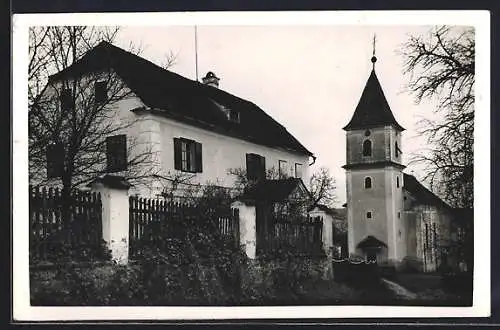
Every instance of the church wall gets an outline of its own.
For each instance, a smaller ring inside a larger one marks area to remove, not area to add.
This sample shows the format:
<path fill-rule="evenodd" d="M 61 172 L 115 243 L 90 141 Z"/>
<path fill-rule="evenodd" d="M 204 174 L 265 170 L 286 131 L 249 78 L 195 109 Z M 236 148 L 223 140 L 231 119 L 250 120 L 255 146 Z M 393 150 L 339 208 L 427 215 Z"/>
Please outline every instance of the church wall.
<path fill-rule="evenodd" d="M 409 257 L 416 257 L 421 263 L 424 271 L 429 272 L 437 271 L 440 264 L 444 261 L 442 253 L 445 247 L 449 245 L 450 237 L 451 215 L 445 209 L 435 206 L 420 204 L 415 200 L 411 209 L 405 211 L 405 219 L 408 226 L 407 229 L 408 235 L 407 245 Z"/>
<path fill-rule="evenodd" d="M 393 168 L 386 168 L 387 176 L 390 186 L 388 185 L 387 189 L 391 194 L 388 198 L 388 204 L 390 205 L 390 209 L 388 221 L 390 221 L 392 229 L 392 236 L 394 251 L 392 258 L 400 262 L 406 255 L 406 232 L 403 211 L 404 211 L 403 202 L 403 175 L 401 171 Z M 399 187 L 397 183 L 399 177 Z"/>
<path fill-rule="evenodd" d="M 375 129 L 370 129 L 371 134 L 369 136 L 365 136 L 365 130 L 355 130 L 347 132 L 347 155 L 346 153 L 347 164 L 369 163 L 387 160 L 389 156 L 385 147 L 386 143 L 386 135 L 383 128 L 379 128 Z M 372 142 L 372 156 L 363 156 L 363 142 L 368 139 Z"/>
<path fill-rule="evenodd" d="M 401 133 L 392 126 L 385 126 L 386 138 L 386 153 L 391 161 L 398 163 L 402 163 L 402 154 L 403 153 L 399 152 L 396 157 L 396 149 L 395 147 L 397 142 L 398 150 L 402 151 Z"/>
<path fill-rule="evenodd" d="M 348 215 L 349 227 L 348 231 L 351 237 L 350 251 L 355 251 L 355 246 L 368 235 L 374 236 L 387 244 L 387 211 L 385 207 L 386 192 L 385 173 L 383 169 L 376 169 L 374 170 L 361 170 L 351 171 L 349 175 L 351 179 L 349 180 L 351 189 L 348 206 Z M 372 181 L 372 189 L 364 189 L 364 181 L 367 176 L 371 177 Z M 372 218 L 367 220 L 366 213 L 372 212 Z M 386 259 L 387 255 L 382 255 L 381 258 Z M 362 251 L 356 251 L 357 254 Z"/>

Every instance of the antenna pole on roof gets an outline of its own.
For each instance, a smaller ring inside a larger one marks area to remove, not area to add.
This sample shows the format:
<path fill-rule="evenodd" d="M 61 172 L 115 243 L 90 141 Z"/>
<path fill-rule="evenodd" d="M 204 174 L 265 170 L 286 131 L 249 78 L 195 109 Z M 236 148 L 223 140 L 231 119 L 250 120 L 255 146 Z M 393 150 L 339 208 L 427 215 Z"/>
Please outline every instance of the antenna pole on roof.
<path fill-rule="evenodd" d="M 195 69 L 196 81 L 198 81 L 198 51 L 197 34 L 197 27 L 195 24 L 194 28 L 195 46 Z"/>

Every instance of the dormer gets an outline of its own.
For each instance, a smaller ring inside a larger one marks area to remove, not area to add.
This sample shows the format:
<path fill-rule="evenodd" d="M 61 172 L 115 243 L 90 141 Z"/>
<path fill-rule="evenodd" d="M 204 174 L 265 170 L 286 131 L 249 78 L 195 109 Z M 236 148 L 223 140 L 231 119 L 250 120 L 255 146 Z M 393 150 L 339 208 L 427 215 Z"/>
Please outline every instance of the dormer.
<path fill-rule="evenodd" d="M 235 123 L 240 123 L 240 113 L 239 111 L 228 108 L 221 104 L 213 100 L 211 101 L 223 112 L 226 117 L 228 121 Z"/>

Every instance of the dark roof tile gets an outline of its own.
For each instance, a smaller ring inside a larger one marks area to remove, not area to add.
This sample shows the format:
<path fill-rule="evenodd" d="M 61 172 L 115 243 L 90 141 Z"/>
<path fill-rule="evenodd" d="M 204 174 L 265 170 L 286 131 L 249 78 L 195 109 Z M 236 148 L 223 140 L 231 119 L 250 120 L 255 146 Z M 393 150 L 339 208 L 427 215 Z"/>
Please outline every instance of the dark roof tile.
<path fill-rule="evenodd" d="M 386 99 L 379 81 L 374 70 L 372 70 L 361 96 L 360 100 L 350 121 L 343 129 L 346 130 L 362 129 L 372 127 L 389 125 L 393 125 L 398 129 L 402 131 L 404 128 L 398 124 L 394 116 Z"/>
<path fill-rule="evenodd" d="M 258 144 L 281 148 L 310 156 L 314 155 L 294 137 L 281 125 L 256 105 L 217 88 L 194 81 L 160 67 L 140 57 L 103 41 L 94 48 L 89 51 L 79 60 L 69 67 L 50 77 L 48 82 L 81 75 L 85 73 L 111 68 L 124 80 L 127 85 L 142 101 L 149 108 L 160 110 L 167 116 L 172 115 L 179 120 L 195 121 L 218 130 Z M 240 113 L 240 123 L 234 123 L 228 120 L 218 104 Z"/>
<path fill-rule="evenodd" d="M 303 185 L 302 179 L 297 178 L 289 178 L 285 179 L 269 180 L 264 180 L 257 183 L 253 186 L 250 186 L 240 197 L 240 199 L 247 200 L 247 199 L 252 200 L 269 201 L 273 202 L 280 201 L 287 199 L 290 195 L 299 185 Z M 309 193 L 305 187 L 305 189 L 308 195 Z M 307 198 L 311 197 L 307 195 Z"/>
<path fill-rule="evenodd" d="M 404 173 L 404 184 L 403 188 L 407 191 L 411 193 L 416 198 L 418 202 L 423 204 L 439 206 L 451 211 L 453 208 L 420 183 L 414 176 Z"/>

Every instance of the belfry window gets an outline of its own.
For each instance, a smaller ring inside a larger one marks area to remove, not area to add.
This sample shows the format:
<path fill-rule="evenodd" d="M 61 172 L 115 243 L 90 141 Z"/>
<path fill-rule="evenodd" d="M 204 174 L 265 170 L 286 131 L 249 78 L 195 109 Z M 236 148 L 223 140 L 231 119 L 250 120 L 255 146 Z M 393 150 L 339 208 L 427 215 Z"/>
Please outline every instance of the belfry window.
<path fill-rule="evenodd" d="M 371 156 L 372 154 L 372 144 L 370 140 L 365 140 L 363 143 L 363 156 Z"/>
<path fill-rule="evenodd" d="M 399 157 L 399 153 L 400 153 L 399 147 L 397 142 L 395 142 L 395 157 Z"/>
<path fill-rule="evenodd" d="M 364 185 L 365 189 L 371 189 L 372 187 L 372 179 L 370 177 L 366 177 L 364 180 Z"/>

